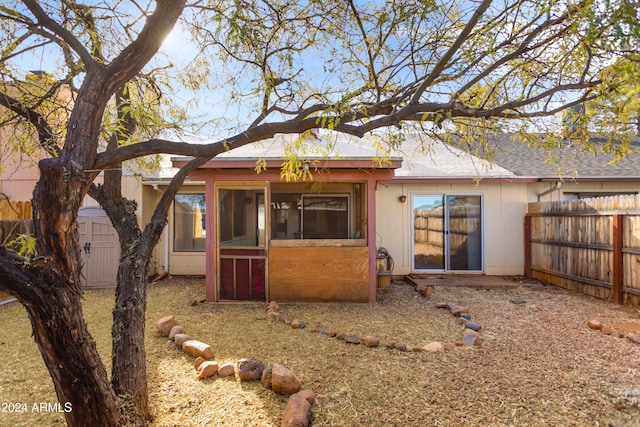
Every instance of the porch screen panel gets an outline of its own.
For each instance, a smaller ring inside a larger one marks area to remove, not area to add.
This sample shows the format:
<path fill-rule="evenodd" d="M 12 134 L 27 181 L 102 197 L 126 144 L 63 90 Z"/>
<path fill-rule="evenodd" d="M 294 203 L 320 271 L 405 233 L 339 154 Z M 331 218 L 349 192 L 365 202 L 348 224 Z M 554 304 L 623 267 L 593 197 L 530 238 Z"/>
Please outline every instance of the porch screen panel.
<path fill-rule="evenodd" d="M 445 265 L 444 204 L 444 196 L 440 195 L 436 196 L 412 196 L 414 237 L 413 242 L 414 268 L 418 270 L 445 270 Z"/>
<path fill-rule="evenodd" d="M 349 239 L 349 199 L 348 195 L 329 195 L 325 196 L 307 195 L 303 195 L 302 200 L 302 238 L 307 239 Z"/>
<path fill-rule="evenodd" d="M 206 207 L 204 194 L 177 194 L 174 200 L 174 251 L 205 251 L 206 227 Z"/>

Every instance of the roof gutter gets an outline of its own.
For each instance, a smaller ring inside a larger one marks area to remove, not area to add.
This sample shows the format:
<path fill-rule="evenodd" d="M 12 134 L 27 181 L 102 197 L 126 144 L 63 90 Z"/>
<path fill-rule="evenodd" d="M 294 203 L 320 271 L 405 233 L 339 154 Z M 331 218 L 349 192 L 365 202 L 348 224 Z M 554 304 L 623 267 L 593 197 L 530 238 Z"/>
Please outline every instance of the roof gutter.
<path fill-rule="evenodd" d="M 556 191 L 557 191 L 561 188 L 562 184 L 562 182 L 561 181 L 557 181 L 555 184 L 555 186 L 537 195 L 538 202 L 540 201 L 541 197 L 545 197 L 544 196 Z"/>

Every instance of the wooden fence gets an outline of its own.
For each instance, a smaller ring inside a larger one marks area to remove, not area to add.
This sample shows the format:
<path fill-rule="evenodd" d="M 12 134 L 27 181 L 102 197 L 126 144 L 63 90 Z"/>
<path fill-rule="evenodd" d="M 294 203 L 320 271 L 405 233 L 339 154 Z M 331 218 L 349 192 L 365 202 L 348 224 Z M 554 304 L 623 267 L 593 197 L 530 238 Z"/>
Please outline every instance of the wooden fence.
<path fill-rule="evenodd" d="M 0 200 L 0 221 L 7 220 L 25 220 L 32 219 L 32 205 L 30 201 L 10 201 L 6 200 Z"/>
<path fill-rule="evenodd" d="M 640 195 L 607 197 L 561 202 L 529 203 L 525 221 L 525 274 L 549 283 L 621 304 L 640 306 Z"/>

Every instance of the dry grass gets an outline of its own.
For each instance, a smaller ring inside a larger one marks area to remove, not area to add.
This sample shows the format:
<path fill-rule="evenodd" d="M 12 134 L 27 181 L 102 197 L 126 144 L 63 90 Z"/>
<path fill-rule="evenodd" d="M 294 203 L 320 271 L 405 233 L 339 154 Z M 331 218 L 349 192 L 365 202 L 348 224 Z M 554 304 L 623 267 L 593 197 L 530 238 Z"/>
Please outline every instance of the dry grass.
<path fill-rule="evenodd" d="M 193 337 L 212 344 L 218 362 L 235 361 L 243 357 L 257 357 L 265 363 L 278 362 L 292 369 L 317 396 L 312 418 L 313 426 L 577 426 L 596 425 L 627 426 L 640 425 L 637 394 L 640 390 L 640 345 L 588 329 L 585 322 L 594 317 L 608 325 L 621 320 L 640 323 L 639 312 L 537 283 L 521 283 L 517 289 L 482 291 L 466 288 L 437 287 L 431 300 L 421 299 L 407 284 L 394 284 L 378 305 L 338 304 L 305 304 L 283 305 L 280 310 L 289 316 L 361 336 L 378 335 L 382 340 L 421 346 L 433 341 L 451 342 L 460 339 L 461 327 L 446 310 L 436 309 L 433 302 L 447 300 L 468 306 L 474 319 L 482 325 L 483 345 L 435 354 L 419 352 L 405 353 L 380 347 L 374 349 L 348 344 L 305 329 L 297 330 L 266 319 L 266 304 L 187 306 L 188 299 L 203 296 L 203 280 L 175 278 L 150 286 L 149 295 L 147 344 L 150 397 L 156 415 L 155 426 L 278 426 L 287 399 L 262 388 L 259 382 L 242 383 L 232 378 L 196 379 L 191 358 L 154 333 L 156 319 L 173 313 Z M 25 312 L 15 303 L 0 307 L 0 402 L 27 402 L 28 413 L 0 414 L 0 425 L 52 425 L 64 423 L 61 414 L 31 413 L 32 403 L 56 401 L 51 382 L 33 342 Z M 105 361 L 109 361 L 112 290 L 89 291 L 85 305 L 87 321 Z M 516 295 L 525 299 L 527 304 L 517 305 L 510 302 Z"/>

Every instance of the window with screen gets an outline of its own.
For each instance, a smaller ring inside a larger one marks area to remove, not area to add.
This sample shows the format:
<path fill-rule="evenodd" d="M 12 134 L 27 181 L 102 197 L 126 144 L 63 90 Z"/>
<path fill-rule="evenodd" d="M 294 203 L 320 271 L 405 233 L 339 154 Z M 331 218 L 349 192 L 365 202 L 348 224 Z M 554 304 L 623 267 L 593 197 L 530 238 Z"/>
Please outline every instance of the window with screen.
<path fill-rule="evenodd" d="M 205 251 L 206 225 L 206 213 L 205 194 L 177 194 L 174 200 L 174 251 Z"/>

